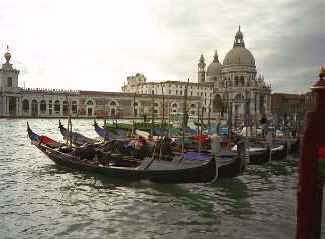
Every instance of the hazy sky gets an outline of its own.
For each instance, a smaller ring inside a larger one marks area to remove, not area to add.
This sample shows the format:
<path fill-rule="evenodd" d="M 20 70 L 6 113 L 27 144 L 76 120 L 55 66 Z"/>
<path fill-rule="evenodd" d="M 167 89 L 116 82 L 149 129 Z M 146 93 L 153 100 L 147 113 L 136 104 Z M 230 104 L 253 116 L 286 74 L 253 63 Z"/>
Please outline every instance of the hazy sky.
<path fill-rule="evenodd" d="M 0 50 L 4 53 L 8 43 L 12 57 L 12 62 L 20 71 L 20 86 L 32 87 L 110 91 L 120 91 L 127 76 L 139 72 L 144 74 L 149 81 L 178 80 L 186 80 L 197 81 L 197 65 L 200 55 L 204 54 L 207 65 L 212 61 L 214 52 L 217 48 L 219 55 L 219 60 L 223 61 L 224 56 L 232 47 L 235 34 L 240 23 L 246 45 L 255 57 L 258 72 L 263 74 L 267 82 L 271 82 L 273 92 L 306 92 L 317 77 L 320 65 L 325 63 L 325 0 L 306 1 L 268 0 L 222 0 L 121 0 L 117 1 L 101 0 L 54 0 L 11 0 L 9 1 L 0 1 Z"/>

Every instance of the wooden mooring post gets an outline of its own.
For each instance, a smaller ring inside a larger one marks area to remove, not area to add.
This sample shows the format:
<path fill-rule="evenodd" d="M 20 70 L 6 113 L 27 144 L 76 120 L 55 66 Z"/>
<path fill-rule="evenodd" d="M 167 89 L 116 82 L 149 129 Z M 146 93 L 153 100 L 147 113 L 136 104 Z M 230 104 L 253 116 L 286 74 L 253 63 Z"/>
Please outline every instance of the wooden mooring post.
<path fill-rule="evenodd" d="M 297 218 L 296 239 L 321 239 L 322 205 L 323 184 L 320 172 L 320 154 L 319 156 L 320 149 L 325 147 L 325 126 L 324 122 L 325 118 L 325 68 L 321 67 L 318 81 L 311 88 L 316 97 L 316 104 L 314 109 L 305 115 L 305 127 L 301 136 L 299 168 L 299 179 L 297 193 Z"/>

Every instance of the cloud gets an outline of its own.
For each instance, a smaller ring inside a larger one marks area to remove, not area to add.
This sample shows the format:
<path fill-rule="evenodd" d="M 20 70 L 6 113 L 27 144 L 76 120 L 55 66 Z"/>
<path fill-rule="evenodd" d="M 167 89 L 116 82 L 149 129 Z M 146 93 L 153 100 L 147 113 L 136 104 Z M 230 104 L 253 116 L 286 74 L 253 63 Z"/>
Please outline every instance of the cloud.
<path fill-rule="evenodd" d="M 308 2 L 300 0 L 247 1 L 249 0 L 235 1 L 207 0 L 203 1 L 185 0 L 167 0 L 155 1 L 143 0 L 135 1 L 127 0 L 113 1 L 43 1 L 39 0 L 23 1 L 14 0 L 0 3 L 0 26 L 3 32 L 0 47 L 4 51 L 6 44 L 9 44 L 13 56 L 12 61 L 22 72 L 19 82 L 25 82 L 27 87 L 31 87 L 118 91 L 125 81 L 127 76 L 139 72 L 145 74 L 150 81 L 176 80 L 186 80 L 189 76 L 192 81 L 197 81 L 197 63 L 202 52 L 208 65 L 212 60 L 214 51 L 218 50 L 220 62 L 231 48 L 239 24 L 241 24 L 246 46 L 255 56 L 258 71 L 265 76 L 265 80 L 272 82 L 273 92 L 300 92 L 308 90 L 312 81 L 316 78 L 321 64 L 325 64 L 324 44 L 325 36 L 324 28 L 325 16 L 322 12 L 325 6 L 322 0 Z"/>

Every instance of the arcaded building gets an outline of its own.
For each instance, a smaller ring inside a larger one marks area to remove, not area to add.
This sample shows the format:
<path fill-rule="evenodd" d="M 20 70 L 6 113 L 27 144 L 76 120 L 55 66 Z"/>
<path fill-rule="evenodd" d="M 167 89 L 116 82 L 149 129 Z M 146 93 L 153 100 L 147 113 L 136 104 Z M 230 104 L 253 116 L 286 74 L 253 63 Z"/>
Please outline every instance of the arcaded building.
<path fill-rule="evenodd" d="M 109 117 L 121 117 L 125 118 L 132 117 L 143 117 L 144 115 L 158 117 L 167 117 L 170 112 L 182 112 L 184 108 L 184 97 L 177 95 L 172 95 L 166 98 L 158 92 L 154 96 L 145 92 L 137 94 L 131 93 L 96 91 L 70 90 L 35 88 L 24 88 L 19 86 L 19 70 L 15 69 L 10 62 L 11 56 L 8 50 L 4 55 L 5 61 L 0 70 L 0 117 L 31 117 L 36 118 L 41 117 L 45 118 L 71 116 L 80 118 Z M 190 96 L 186 100 L 188 109 L 196 109 L 201 107 L 200 97 Z"/>

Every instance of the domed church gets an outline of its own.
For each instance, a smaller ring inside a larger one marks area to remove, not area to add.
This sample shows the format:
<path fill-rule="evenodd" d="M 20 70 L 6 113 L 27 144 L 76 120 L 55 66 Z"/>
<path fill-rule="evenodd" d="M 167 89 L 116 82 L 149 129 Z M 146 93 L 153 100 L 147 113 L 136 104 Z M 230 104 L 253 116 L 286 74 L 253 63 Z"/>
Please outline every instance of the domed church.
<path fill-rule="evenodd" d="M 271 85 L 266 84 L 262 75 L 257 76 L 255 61 L 253 54 L 245 47 L 244 37 L 239 25 L 239 28 L 235 36 L 233 47 L 225 56 L 222 64 L 220 63 L 217 51 L 216 50 L 212 62 L 206 67 L 204 56 L 201 55 L 198 65 L 198 84 L 203 85 L 213 85 L 213 99 L 211 109 L 214 114 L 226 110 L 221 108 L 227 108 L 231 115 L 235 124 L 239 124 L 245 121 L 253 122 L 261 118 L 262 114 L 270 118 L 271 104 Z"/>

